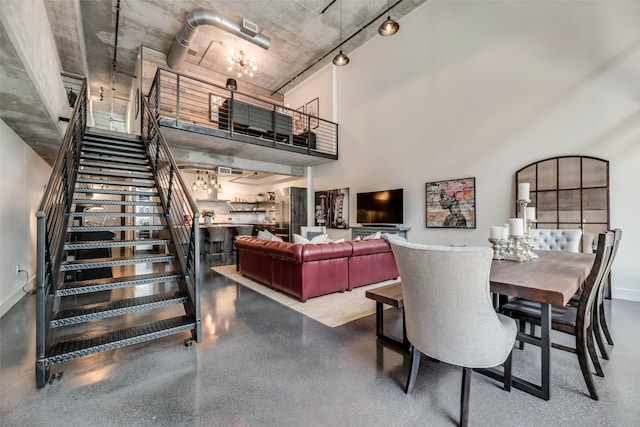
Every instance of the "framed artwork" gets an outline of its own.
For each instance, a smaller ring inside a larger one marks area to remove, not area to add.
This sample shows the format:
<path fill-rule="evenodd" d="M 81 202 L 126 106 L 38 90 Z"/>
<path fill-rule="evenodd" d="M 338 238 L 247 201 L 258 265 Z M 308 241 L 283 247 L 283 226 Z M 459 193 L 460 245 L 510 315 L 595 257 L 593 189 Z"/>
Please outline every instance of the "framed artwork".
<path fill-rule="evenodd" d="M 319 98 L 316 98 L 306 104 L 306 112 L 309 116 L 310 126 L 313 130 L 319 126 Z"/>
<path fill-rule="evenodd" d="M 297 108 L 293 114 L 294 126 L 294 134 L 303 134 L 306 130 L 306 119 L 304 114 L 305 112 L 305 106 L 300 106 L 302 107 Z"/>
<path fill-rule="evenodd" d="M 430 182 L 426 182 L 426 228 L 451 228 L 476 229 L 475 204 L 475 178 L 458 179 Z"/>
<path fill-rule="evenodd" d="M 342 229 L 349 229 L 349 188 L 342 188 L 325 191 L 319 191 L 315 192 L 315 226 L 326 226 L 327 228 Z"/>
<path fill-rule="evenodd" d="M 214 122 L 219 122 L 219 110 L 222 105 L 223 101 L 222 97 L 209 93 L 210 114 L 209 121 Z"/>

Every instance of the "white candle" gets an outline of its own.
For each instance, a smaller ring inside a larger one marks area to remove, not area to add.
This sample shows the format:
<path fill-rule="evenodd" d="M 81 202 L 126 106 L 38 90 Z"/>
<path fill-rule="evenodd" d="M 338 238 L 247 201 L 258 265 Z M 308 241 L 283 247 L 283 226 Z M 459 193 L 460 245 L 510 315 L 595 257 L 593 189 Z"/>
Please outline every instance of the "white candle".
<path fill-rule="evenodd" d="M 518 200 L 529 200 L 530 184 L 528 183 L 520 183 L 518 186 Z"/>
<path fill-rule="evenodd" d="M 510 218 L 509 221 L 509 234 L 512 236 L 522 236 L 523 234 L 523 219 L 521 218 Z"/>
<path fill-rule="evenodd" d="M 501 239 L 503 235 L 503 227 L 499 226 L 491 226 L 490 229 L 490 235 L 491 239 Z"/>
<path fill-rule="evenodd" d="M 502 227 L 502 238 L 503 240 L 507 240 L 509 236 L 509 228 L 508 223 L 507 225 Z"/>
<path fill-rule="evenodd" d="M 527 220 L 535 220 L 536 218 L 536 211 L 535 207 L 528 207 L 525 209 L 526 219 Z"/>

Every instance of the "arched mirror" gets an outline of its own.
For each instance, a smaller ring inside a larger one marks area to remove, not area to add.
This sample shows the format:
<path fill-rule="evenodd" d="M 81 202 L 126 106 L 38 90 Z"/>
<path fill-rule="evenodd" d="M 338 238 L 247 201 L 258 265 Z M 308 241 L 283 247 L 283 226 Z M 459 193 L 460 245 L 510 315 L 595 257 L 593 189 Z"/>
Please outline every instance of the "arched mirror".
<path fill-rule="evenodd" d="M 582 228 L 585 235 L 591 235 L 596 236 L 600 233 L 610 229 L 609 196 L 609 162 L 598 158 L 586 156 L 563 156 L 542 160 L 526 166 L 516 172 L 516 186 L 521 183 L 529 183 L 531 203 L 527 206 L 536 207 L 537 228 L 557 229 L 576 228 Z"/>

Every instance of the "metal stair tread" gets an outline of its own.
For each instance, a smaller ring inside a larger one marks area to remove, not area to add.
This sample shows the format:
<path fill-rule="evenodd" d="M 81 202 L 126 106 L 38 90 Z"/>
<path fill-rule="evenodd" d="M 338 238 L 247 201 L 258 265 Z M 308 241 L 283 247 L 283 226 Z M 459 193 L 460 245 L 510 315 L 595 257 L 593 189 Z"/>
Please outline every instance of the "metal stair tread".
<path fill-rule="evenodd" d="M 147 213 L 143 212 L 111 212 L 107 211 L 101 212 L 95 212 L 74 212 L 70 213 L 70 216 L 75 218 L 82 217 L 100 217 L 105 216 L 121 218 L 146 217 L 164 217 L 164 213 L 160 212 L 151 212 Z"/>
<path fill-rule="evenodd" d="M 75 183 L 90 184 L 106 185 L 123 186 L 130 186 L 151 188 L 156 186 L 153 182 L 139 182 L 123 181 L 106 179 L 84 178 L 77 178 Z"/>
<path fill-rule="evenodd" d="M 182 279 L 182 275 L 174 270 L 169 272 L 154 273 L 108 278 L 93 279 L 81 281 L 62 283 L 55 292 L 56 296 L 62 296 L 77 295 L 114 289 L 116 289 L 156 283 L 170 282 Z"/>
<path fill-rule="evenodd" d="M 128 170 L 140 172 L 151 172 L 151 166 L 142 166 L 126 165 L 122 165 L 114 163 L 93 161 L 84 161 L 81 159 L 78 166 L 83 167 L 90 166 L 94 167 L 107 169 Z"/>
<path fill-rule="evenodd" d="M 181 332 L 190 330 L 196 327 L 195 321 L 188 315 L 171 318 L 96 335 L 77 338 L 56 342 L 48 346 L 44 363 L 48 365 L 74 359 L 80 357 L 151 340 Z"/>
<path fill-rule="evenodd" d="M 71 204 L 80 204 L 85 205 L 89 203 L 93 205 L 115 205 L 138 206 L 161 206 L 161 202 L 157 201 L 128 201 L 104 199 L 73 199 Z"/>
<path fill-rule="evenodd" d="M 188 297 L 187 292 L 175 291 L 124 299 L 120 299 L 97 303 L 93 303 L 60 310 L 53 312 L 50 323 L 51 327 L 57 327 L 75 324 L 97 319 L 107 318 L 134 312 L 164 307 L 185 302 Z"/>
<path fill-rule="evenodd" d="M 84 138 L 83 141 L 82 148 L 88 147 L 95 148 L 116 148 L 120 150 L 135 151 L 145 151 L 145 145 L 141 142 L 129 142 L 117 140 L 100 140 L 92 138 Z"/>
<path fill-rule="evenodd" d="M 60 271 L 65 271 L 82 270 L 96 268 L 108 267 L 146 263 L 150 263 L 171 262 L 175 260 L 175 255 L 170 254 L 168 255 L 148 256 L 136 257 L 120 257 L 98 258 L 67 261 L 63 261 L 60 266 Z"/>
<path fill-rule="evenodd" d="M 137 157 L 129 156 L 122 156 L 119 154 L 115 155 L 112 153 L 90 153 L 84 152 L 80 155 L 82 160 L 94 160 L 112 162 L 129 164 L 146 165 L 150 162 L 147 160 L 145 155 L 135 156 Z"/>
<path fill-rule="evenodd" d="M 107 194 L 122 195 L 146 196 L 151 197 L 157 197 L 158 193 L 154 191 L 145 192 L 143 195 L 140 191 L 131 190 L 109 189 L 92 188 L 92 187 L 77 186 L 74 188 L 74 192 L 79 193 Z"/>
<path fill-rule="evenodd" d="M 100 240 L 76 242 L 67 242 L 64 246 L 64 250 L 92 249 L 99 248 L 124 247 L 128 246 L 151 245 L 166 245 L 170 243 L 171 239 L 140 239 L 136 240 Z"/>
<path fill-rule="evenodd" d="M 153 173 L 150 171 L 144 172 L 130 173 L 115 171 L 106 171 L 99 169 L 86 168 L 78 170 L 78 175 L 89 175 L 110 177 L 123 178 L 134 179 L 138 179 L 142 180 L 149 181 L 153 180 Z M 131 181 L 133 185 L 138 181 Z"/>
<path fill-rule="evenodd" d="M 70 233 L 80 232 L 97 231 L 110 231 L 114 232 L 121 231 L 139 231 L 137 230 L 155 231 L 166 230 L 168 227 L 165 225 L 132 225 L 128 226 L 76 226 L 68 227 L 67 231 Z"/>

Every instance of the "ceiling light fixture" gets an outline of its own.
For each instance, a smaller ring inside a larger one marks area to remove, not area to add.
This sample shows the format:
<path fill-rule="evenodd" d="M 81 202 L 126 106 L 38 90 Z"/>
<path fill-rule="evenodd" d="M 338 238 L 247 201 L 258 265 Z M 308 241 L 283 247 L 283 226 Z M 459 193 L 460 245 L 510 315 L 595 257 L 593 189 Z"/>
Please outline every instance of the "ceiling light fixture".
<path fill-rule="evenodd" d="M 400 26 L 395 20 L 391 19 L 389 13 L 390 9 L 389 4 L 389 0 L 388 1 L 387 14 L 388 14 L 387 18 L 379 27 L 378 31 L 381 36 L 390 36 L 396 34 L 398 31 Z"/>
<path fill-rule="evenodd" d="M 342 52 L 341 48 L 339 54 L 334 57 L 333 62 L 336 66 L 343 66 L 348 64 L 349 63 L 349 59 L 347 55 Z M 340 41 L 342 44 L 342 0 L 340 2 Z"/>
<path fill-rule="evenodd" d="M 246 55 L 246 51 L 242 50 L 238 52 L 232 50 L 230 55 L 227 59 L 230 64 L 228 71 L 232 71 L 236 72 L 238 78 L 244 76 L 242 75 L 247 75 L 253 78 L 253 72 L 257 70 L 257 66 L 253 64 L 255 57 L 249 58 Z"/>

